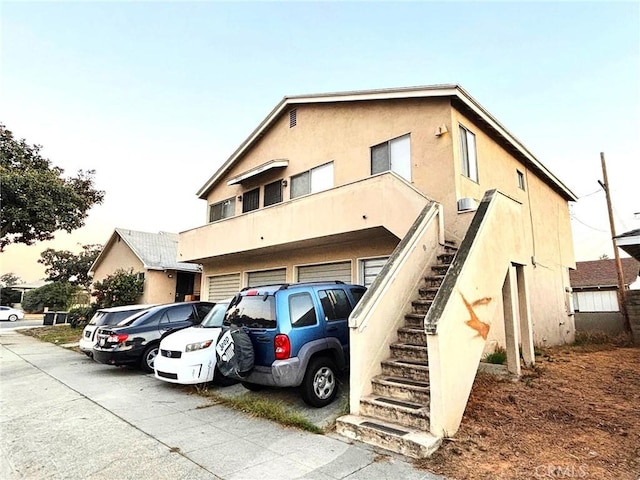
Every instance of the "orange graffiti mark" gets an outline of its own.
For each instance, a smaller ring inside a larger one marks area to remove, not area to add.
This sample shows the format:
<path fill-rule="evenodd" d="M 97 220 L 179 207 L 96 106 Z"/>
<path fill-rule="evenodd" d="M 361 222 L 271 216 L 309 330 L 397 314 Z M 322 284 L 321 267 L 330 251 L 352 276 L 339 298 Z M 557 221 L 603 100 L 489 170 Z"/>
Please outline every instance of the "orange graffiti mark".
<path fill-rule="evenodd" d="M 474 311 L 473 307 L 481 305 L 485 305 L 491 302 L 491 297 L 485 297 L 475 301 L 471 305 L 461 293 L 460 294 L 471 318 L 465 322 L 468 326 L 477 331 L 480 336 L 486 341 L 490 327 L 490 325 L 480 320 Z"/>

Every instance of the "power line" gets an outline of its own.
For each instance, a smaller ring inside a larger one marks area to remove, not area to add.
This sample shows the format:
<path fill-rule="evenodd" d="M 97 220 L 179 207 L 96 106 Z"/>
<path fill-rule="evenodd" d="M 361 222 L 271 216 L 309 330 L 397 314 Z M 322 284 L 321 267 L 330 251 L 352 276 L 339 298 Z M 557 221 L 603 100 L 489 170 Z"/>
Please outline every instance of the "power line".
<path fill-rule="evenodd" d="M 595 231 L 597 231 L 603 233 L 609 233 L 611 232 L 594 227 L 591 226 L 587 224 L 581 220 L 573 214 L 570 214 L 570 218 Z"/>

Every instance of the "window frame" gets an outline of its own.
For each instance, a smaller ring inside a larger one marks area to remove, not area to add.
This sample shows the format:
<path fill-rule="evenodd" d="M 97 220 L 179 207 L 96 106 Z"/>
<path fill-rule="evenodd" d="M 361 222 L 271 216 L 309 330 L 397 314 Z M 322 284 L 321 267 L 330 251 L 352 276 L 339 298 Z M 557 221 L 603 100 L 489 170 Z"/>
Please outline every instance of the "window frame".
<path fill-rule="evenodd" d="M 334 161 L 330 161 L 312 168 L 308 170 L 292 176 L 291 177 L 290 199 L 298 198 L 307 195 L 317 193 L 331 189 L 335 186 Z M 324 169 L 330 166 L 331 170 L 331 178 L 330 185 L 319 186 L 314 184 L 314 179 L 323 178 L 318 176 L 314 177 L 314 173 L 320 172 Z M 294 195 L 297 181 L 303 181 L 303 178 L 306 179 L 305 191 Z"/>
<path fill-rule="evenodd" d="M 209 205 L 209 223 L 211 223 L 235 216 L 235 205 L 236 200 L 235 196 Z M 219 206 L 221 207 L 221 216 L 218 218 L 214 218 L 214 209 Z M 229 205 L 228 215 L 225 215 L 225 207 Z"/>
<path fill-rule="evenodd" d="M 370 169 L 371 175 L 375 175 L 390 171 L 395 173 L 411 183 L 412 179 L 411 146 L 411 132 L 399 136 L 377 144 L 370 147 Z M 396 165 L 402 165 L 407 167 L 408 178 L 402 173 L 402 169 L 398 168 L 394 168 L 394 150 L 393 146 L 405 141 L 407 141 L 408 149 L 408 157 L 402 160 L 398 159 Z M 386 168 L 374 172 L 374 150 L 381 147 L 384 147 L 386 157 Z"/>
<path fill-rule="evenodd" d="M 477 144 L 476 135 L 466 127 L 459 123 L 461 162 L 461 167 L 462 175 L 478 184 L 479 182 L 478 156 L 477 153 Z M 473 138 L 473 148 L 470 150 L 469 140 Z M 472 158 L 470 158 L 470 153 L 473 153 Z"/>
<path fill-rule="evenodd" d="M 524 173 L 518 169 L 516 169 L 517 178 L 517 182 L 518 186 L 521 190 L 526 191 L 526 181 Z"/>
<path fill-rule="evenodd" d="M 245 192 L 244 192 L 242 196 L 242 213 L 247 213 L 256 210 L 260 209 L 260 187 L 258 187 Z M 247 205 L 254 207 L 252 208 L 248 208 Z M 255 204 L 254 201 L 254 196 L 255 198 Z"/>

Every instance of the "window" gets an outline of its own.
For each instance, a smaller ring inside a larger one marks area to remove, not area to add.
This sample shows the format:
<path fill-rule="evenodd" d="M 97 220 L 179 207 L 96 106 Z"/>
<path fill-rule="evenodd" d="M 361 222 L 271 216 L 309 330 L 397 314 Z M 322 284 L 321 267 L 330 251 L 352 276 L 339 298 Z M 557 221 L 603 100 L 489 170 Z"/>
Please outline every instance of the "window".
<path fill-rule="evenodd" d="M 210 206 L 210 216 L 209 221 L 212 222 L 225 218 L 231 217 L 235 215 L 235 197 L 217 203 Z"/>
<path fill-rule="evenodd" d="M 599 291 L 573 292 L 574 306 L 576 312 L 616 312 L 620 310 L 619 308 L 616 290 L 603 290 Z"/>
<path fill-rule="evenodd" d="M 475 135 L 461 125 L 460 128 L 461 148 L 462 170 L 462 174 L 476 182 L 478 182 L 478 175 L 476 151 L 476 142 Z"/>
<path fill-rule="evenodd" d="M 283 202 L 282 201 L 282 180 L 280 179 L 275 182 L 265 185 L 264 190 L 264 206 L 267 206 Z"/>
<path fill-rule="evenodd" d="M 357 305 L 363 296 L 366 291 L 366 289 L 360 288 L 352 288 L 350 291 Z"/>
<path fill-rule="evenodd" d="M 317 323 L 316 313 L 311 296 L 307 293 L 293 294 L 289 298 L 289 307 L 291 324 L 294 328 L 313 325 Z"/>
<path fill-rule="evenodd" d="M 391 170 L 411 182 L 411 164 L 410 141 L 410 135 L 408 134 L 372 147 L 371 148 L 371 173 L 372 175 Z"/>
<path fill-rule="evenodd" d="M 275 299 L 273 295 L 263 296 L 241 296 L 234 297 L 224 317 L 224 325 L 229 326 L 272 329 L 276 327 Z"/>
<path fill-rule="evenodd" d="M 295 198 L 304 195 L 312 193 L 316 193 L 333 187 L 333 162 L 330 162 L 295 176 L 291 178 L 291 198 Z"/>
<path fill-rule="evenodd" d="M 250 191 L 244 193 L 242 197 L 242 212 L 245 213 L 259 208 L 259 198 L 260 188 L 257 188 Z"/>
<path fill-rule="evenodd" d="M 289 111 L 289 116 L 290 128 L 292 128 L 297 125 L 297 109 L 293 109 Z"/>
<path fill-rule="evenodd" d="M 517 177 L 518 187 L 523 190 L 525 190 L 525 179 L 524 175 L 521 171 L 517 170 Z"/>
<path fill-rule="evenodd" d="M 327 321 L 342 320 L 347 319 L 352 309 L 346 293 L 343 289 L 332 289 L 328 290 L 319 291 L 319 296 Z"/>

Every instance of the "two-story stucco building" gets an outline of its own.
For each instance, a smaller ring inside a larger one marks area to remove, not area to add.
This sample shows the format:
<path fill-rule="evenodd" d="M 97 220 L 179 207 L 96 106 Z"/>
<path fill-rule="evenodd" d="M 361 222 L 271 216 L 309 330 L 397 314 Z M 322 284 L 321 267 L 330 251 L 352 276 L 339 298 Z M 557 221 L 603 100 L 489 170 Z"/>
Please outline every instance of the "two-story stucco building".
<path fill-rule="evenodd" d="M 431 429 L 435 436 L 455 432 L 465 406 L 443 413 L 454 401 L 443 393 L 434 395 L 434 387 L 455 396 L 458 403 L 465 404 L 481 353 L 498 344 L 508 344 L 513 362 L 520 344 L 533 363 L 532 344 L 557 344 L 573 340 L 574 324 L 568 308 L 570 287 L 568 270 L 575 267 L 568 203 L 577 197 L 516 138 L 464 90 L 455 85 L 434 86 L 285 97 L 196 193 L 207 203 L 205 225 L 180 233 L 178 261 L 202 264 L 202 299 L 215 300 L 230 296 L 242 287 L 284 282 L 335 279 L 372 286 L 362 300 L 370 306 L 352 315 L 351 412 L 363 415 L 360 400 L 377 388 L 368 382 L 385 369 L 375 365 L 403 335 L 396 333 L 420 286 L 412 284 L 435 258 L 435 246 L 460 248 L 458 264 L 445 283 L 448 293 L 437 294 L 429 321 L 420 324 L 423 361 L 431 376 Z M 437 362 L 445 348 L 466 370 L 459 385 L 444 384 L 448 359 Z M 465 332 L 463 315 L 477 316 L 488 326 L 480 341 Z M 416 232 L 423 218 L 436 215 L 439 233 L 418 237 Z M 399 314 L 392 320 L 359 323 L 358 316 L 381 316 L 386 304 Z M 378 336 L 366 340 L 369 350 L 380 341 L 373 358 L 358 354 L 361 334 Z M 410 269 L 420 268 L 402 288 L 403 276 Z M 417 260 L 412 255 L 421 250 L 432 256 Z M 425 213 L 430 204 L 436 213 Z"/>

